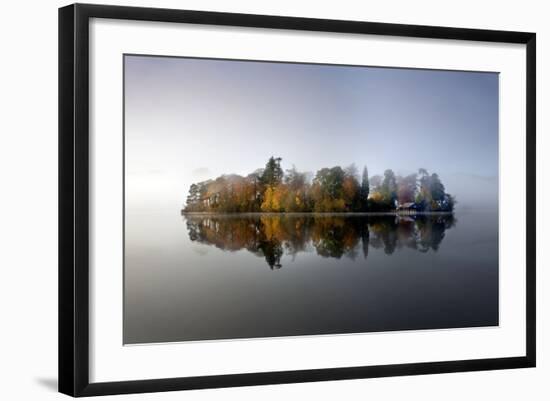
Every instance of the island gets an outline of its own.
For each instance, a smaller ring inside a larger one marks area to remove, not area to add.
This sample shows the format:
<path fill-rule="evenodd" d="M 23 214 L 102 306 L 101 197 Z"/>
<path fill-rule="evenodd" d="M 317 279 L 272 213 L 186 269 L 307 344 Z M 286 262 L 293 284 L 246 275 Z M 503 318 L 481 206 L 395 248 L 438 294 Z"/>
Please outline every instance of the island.
<path fill-rule="evenodd" d="M 426 169 L 420 168 L 417 173 L 404 176 L 397 175 L 390 169 L 385 170 L 383 174 L 369 177 L 366 165 L 360 177 L 355 163 L 345 168 L 338 166 L 318 170 L 315 174 L 299 171 L 294 167 L 285 171 L 281 166 L 282 158 L 271 156 L 265 166 L 245 176 L 234 174 L 221 175 L 217 178 L 191 184 L 182 214 L 201 213 L 393 213 L 397 214 L 452 213 L 456 203 L 455 197 L 447 193 L 439 176 L 435 173 L 430 174 Z"/>

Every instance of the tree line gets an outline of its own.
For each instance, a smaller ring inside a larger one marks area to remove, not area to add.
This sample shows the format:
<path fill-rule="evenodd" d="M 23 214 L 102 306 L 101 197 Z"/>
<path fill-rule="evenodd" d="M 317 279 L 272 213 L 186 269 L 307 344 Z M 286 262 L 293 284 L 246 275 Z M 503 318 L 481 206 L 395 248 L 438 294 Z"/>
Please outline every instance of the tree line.
<path fill-rule="evenodd" d="M 261 212 L 387 212 L 403 209 L 418 211 L 435 211 L 452 212 L 456 202 L 453 196 L 445 192 L 445 187 L 436 172 L 431 174 L 425 169 L 419 169 L 418 173 L 405 176 L 396 175 L 391 169 L 387 169 L 382 176 L 376 175 L 369 177 L 367 167 L 364 167 L 361 176 L 354 164 L 344 168 L 339 166 L 319 169 L 313 177 L 311 173 L 301 172 L 294 167 L 285 171 L 281 166 L 282 158 L 271 156 L 264 167 L 246 176 L 231 174 L 191 184 L 183 212 L 207 212 L 230 213 Z"/>

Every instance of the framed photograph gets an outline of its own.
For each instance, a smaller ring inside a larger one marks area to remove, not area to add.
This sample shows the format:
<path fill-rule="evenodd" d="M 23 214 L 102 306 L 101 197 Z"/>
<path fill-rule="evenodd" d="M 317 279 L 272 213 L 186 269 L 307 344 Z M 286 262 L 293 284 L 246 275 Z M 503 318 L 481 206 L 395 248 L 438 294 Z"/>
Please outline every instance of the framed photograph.
<path fill-rule="evenodd" d="M 59 391 L 74 396 L 83 396 L 533 367 L 535 359 L 535 34 L 531 33 L 209 12 L 76 4 L 59 9 Z"/>

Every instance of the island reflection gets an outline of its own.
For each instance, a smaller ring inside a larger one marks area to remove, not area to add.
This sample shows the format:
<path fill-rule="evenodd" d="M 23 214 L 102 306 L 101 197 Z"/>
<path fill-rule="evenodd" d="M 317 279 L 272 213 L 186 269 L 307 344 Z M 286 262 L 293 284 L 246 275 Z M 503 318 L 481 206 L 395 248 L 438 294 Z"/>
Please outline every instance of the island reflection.
<path fill-rule="evenodd" d="M 361 254 L 366 260 L 370 248 L 381 249 L 389 255 L 402 248 L 414 249 L 420 252 L 437 251 L 445 236 L 445 231 L 456 225 L 456 220 L 452 214 L 422 214 L 410 216 L 388 215 L 335 215 L 317 214 L 313 215 L 287 214 L 249 214 L 245 215 L 185 215 L 189 237 L 191 241 L 214 246 L 225 251 L 236 251 L 245 249 L 260 257 L 264 257 L 270 269 L 282 268 L 281 259 L 284 254 L 293 256 L 301 252 L 313 252 L 322 257 L 339 259 L 344 256 L 354 259 Z"/>

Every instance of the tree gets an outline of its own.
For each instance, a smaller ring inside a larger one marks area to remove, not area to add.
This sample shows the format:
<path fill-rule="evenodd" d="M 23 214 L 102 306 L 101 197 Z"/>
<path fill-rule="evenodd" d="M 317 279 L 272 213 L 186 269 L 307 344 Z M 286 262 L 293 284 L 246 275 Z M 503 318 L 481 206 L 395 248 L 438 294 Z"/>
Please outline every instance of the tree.
<path fill-rule="evenodd" d="M 360 201 L 359 192 L 360 188 L 358 182 L 356 178 L 352 176 L 345 176 L 343 182 L 342 187 L 343 199 L 347 210 L 351 211 L 355 210 L 359 208 L 359 199 Z"/>
<path fill-rule="evenodd" d="M 198 185 L 194 183 L 190 186 L 189 191 L 189 193 L 186 200 L 186 207 L 185 209 L 189 211 L 194 211 L 198 209 L 200 198 L 200 189 Z"/>
<path fill-rule="evenodd" d="M 345 168 L 344 173 L 344 178 L 342 184 L 343 199 L 345 203 L 346 211 L 354 211 L 360 209 L 360 186 L 357 178 L 358 172 L 355 163 Z"/>
<path fill-rule="evenodd" d="M 340 165 L 332 168 L 324 168 L 318 171 L 314 179 L 314 182 L 318 183 L 325 195 L 327 195 L 333 198 L 342 198 L 342 186 L 345 174 Z"/>
<path fill-rule="evenodd" d="M 369 195 L 370 191 L 370 187 L 367 167 L 365 166 L 363 170 L 360 191 L 360 199 L 361 209 L 362 211 L 366 210 L 367 206 L 367 202 Z"/>
<path fill-rule="evenodd" d="M 261 206 L 264 189 L 261 178 L 263 174 L 264 169 L 258 169 L 246 177 L 251 188 L 251 204 L 248 211 L 255 212 L 259 211 Z"/>
<path fill-rule="evenodd" d="M 344 170 L 345 175 L 357 179 L 358 175 L 358 171 L 356 166 L 353 162 L 351 165 L 347 166 Z"/>
<path fill-rule="evenodd" d="M 379 191 L 380 187 L 382 183 L 382 176 L 378 175 L 375 175 L 370 178 L 370 192 Z"/>
<path fill-rule="evenodd" d="M 285 194 L 282 200 L 282 204 L 285 211 L 290 212 L 300 212 L 307 211 L 310 206 L 309 195 L 310 186 L 308 180 L 308 174 L 298 171 L 294 165 L 291 169 L 286 170 L 284 181 L 286 188 Z"/>
<path fill-rule="evenodd" d="M 264 212 L 271 212 L 273 211 L 275 206 L 274 203 L 274 189 L 271 187 L 267 187 L 267 188 L 264 193 L 263 200 L 263 201 L 261 205 L 261 210 Z"/>
<path fill-rule="evenodd" d="M 314 210 L 318 212 L 340 212 L 346 210 L 346 204 L 344 198 L 343 183 L 344 185 L 345 172 L 339 165 L 331 168 L 324 168 L 318 171 L 313 181 L 312 192 L 314 204 Z"/>
<path fill-rule="evenodd" d="M 444 199 L 445 195 L 445 188 L 441 181 L 436 173 L 433 173 L 430 178 L 430 188 L 432 200 L 437 201 L 441 201 Z"/>
<path fill-rule="evenodd" d="M 417 183 L 416 182 L 416 174 L 412 174 L 404 177 L 397 177 L 397 199 L 400 205 L 401 204 L 415 201 L 416 187 Z"/>
<path fill-rule="evenodd" d="M 388 169 L 384 171 L 384 176 L 381 187 L 381 191 L 384 196 L 391 204 L 395 204 L 397 197 L 397 187 L 395 175 L 392 169 Z"/>
<path fill-rule="evenodd" d="M 416 203 L 418 203 L 423 210 L 430 210 L 432 205 L 431 182 L 431 178 L 427 170 L 421 167 L 418 171 L 418 185 L 419 189 L 416 198 Z"/>
<path fill-rule="evenodd" d="M 369 211 L 376 212 L 385 212 L 395 210 L 397 197 L 397 185 L 394 172 L 390 169 L 384 171 L 384 177 L 376 176 L 371 177 L 370 182 L 372 190 L 370 192 L 370 196 L 367 200 L 367 207 Z"/>
<path fill-rule="evenodd" d="M 261 210 L 265 212 L 280 212 L 284 211 L 283 201 L 287 193 L 286 186 L 282 184 L 275 187 L 268 187 L 265 192 L 264 196 L 264 200 L 261 206 Z"/>
<path fill-rule="evenodd" d="M 440 208 L 441 211 L 452 212 L 454 209 L 457 202 L 455 197 L 449 194 L 445 194 L 443 201 L 441 201 Z"/>
<path fill-rule="evenodd" d="M 307 178 L 305 173 L 301 173 L 297 170 L 295 166 L 290 169 L 286 170 L 286 173 L 284 181 L 288 185 L 290 189 L 294 190 L 298 190 L 304 187 L 307 182 Z"/>
<path fill-rule="evenodd" d="M 283 176 L 283 171 L 280 165 L 282 158 L 279 157 L 275 158 L 271 156 L 268 161 L 262 175 L 262 179 L 261 180 L 264 185 L 273 187 L 277 185 L 282 182 Z"/>

